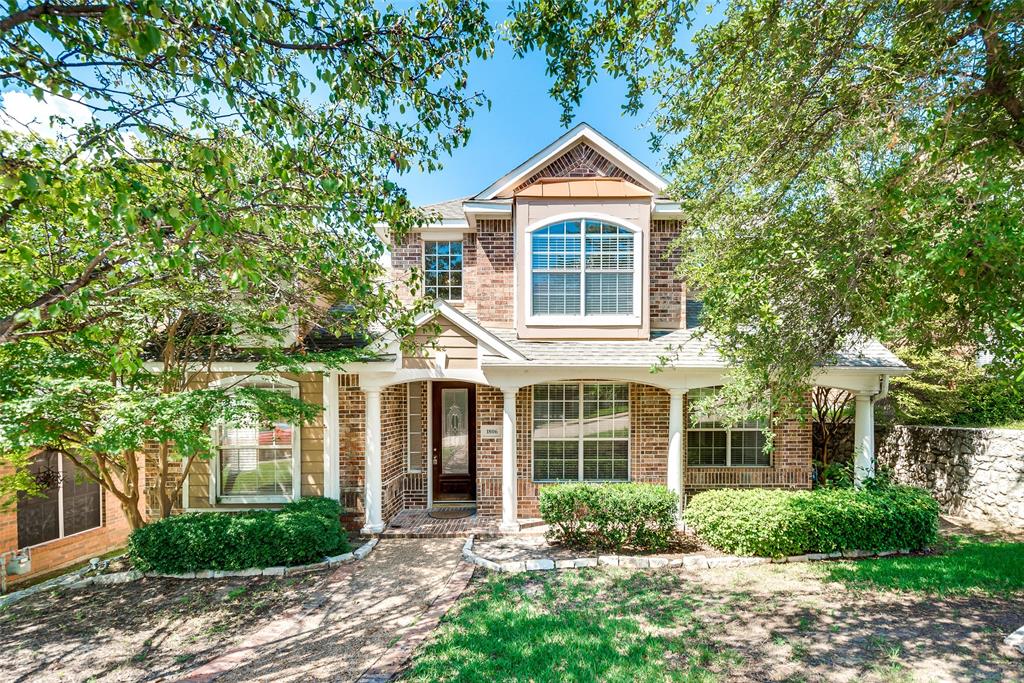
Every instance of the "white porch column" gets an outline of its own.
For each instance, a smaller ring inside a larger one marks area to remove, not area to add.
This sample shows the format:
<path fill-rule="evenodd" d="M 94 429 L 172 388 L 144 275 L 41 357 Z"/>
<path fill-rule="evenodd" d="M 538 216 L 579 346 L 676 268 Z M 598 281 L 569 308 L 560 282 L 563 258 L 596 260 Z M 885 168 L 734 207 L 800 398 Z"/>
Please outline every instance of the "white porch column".
<path fill-rule="evenodd" d="M 520 530 L 517 518 L 517 483 L 516 460 L 516 398 L 518 387 L 502 387 L 503 401 L 502 453 L 502 520 L 498 529 L 505 534 Z"/>
<path fill-rule="evenodd" d="M 337 371 L 331 370 L 323 378 L 323 413 L 324 435 L 324 485 L 323 494 L 325 498 L 340 500 L 339 424 L 339 376 Z"/>
<path fill-rule="evenodd" d="M 682 510 L 683 476 L 682 454 L 683 448 L 683 398 L 686 392 L 682 389 L 669 389 L 670 398 L 669 415 L 669 442 L 667 472 L 667 486 L 670 491 L 674 491 L 680 497 L 680 503 L 677 512 L 681 517 Z"/>
<path fill-rule="evenodd" d="M 368 388 L 363 390 L 365 395 L 365 471 L 364 475 L 365 489 L 364 499 L 365 517 L 365 524 L 362 530 L 363 534 L 376 534 L 382 532 L 384 528 L 382 517 L 382 479 L 381 446 L 381 397 L 379 388 Z"/>
<path fill-rule="evenodd" d="M 854 482 L 857 487 L 861 486 L 866 479 L 874 476 L 875 469 L 874 450 L 874 425 L 873 404 L 871 398 L 871 392 L 858 392 L 855 398 L 854 462 Z"/>

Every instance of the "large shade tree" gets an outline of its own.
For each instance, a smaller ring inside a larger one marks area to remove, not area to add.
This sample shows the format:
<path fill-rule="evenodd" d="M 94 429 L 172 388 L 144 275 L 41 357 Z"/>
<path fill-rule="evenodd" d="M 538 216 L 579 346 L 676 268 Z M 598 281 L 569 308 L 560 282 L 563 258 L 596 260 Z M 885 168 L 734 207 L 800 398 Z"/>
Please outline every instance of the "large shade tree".
<path fill-rule="evenodd" d="M 963 2 L 812 0 L 734 0 L 716 5 L 720 13 L 707 18 L 700 3 L 683 0 L 628 2 L 624 0 L 520 0 L 508 29 L 518 51 L 543 50 L 553 77 L 552 93 L 569 113 L 601 69 L 627 80 L 627 111 L 653 107 L 652 138 L 664 155 L 673 195 L 681 201 L 688 219 L 678 241 L 683 275 L 704 295 L 704 324 L 746 379 L 734 385 L 737 400 L 772 385 L 776 399 L 803 387 L 815 365 L 828 363 L 838 350 L 872 336 L 922 349 L 945 345 L 986 349 L 1019 373 L 1024 359 L 1024 15 L 1021 3 L 990 0 Z"/>
<path fill-rule="evenodd" d="M 258 359 L 267 371 L 295 369 L 296 358 L 313 359 L 300 334 L 318 323 L 336 336 L 357 334 L 371 323 L 402 331 L 412 318 L 381 283 L 382 223 L 398 235 L 425 217 L 411 207 L 399 182 L 401 173 L 438 169 L 442 155 L 468 140 L 468 121 L 482 97 L 466 90 L 466 62 L 491 50 L 483 4 L 472 0 L 428 0 L 403 10 L 359 0 L 332 0 L 316 3 L 199 0 L 195 2 L 9 2 L 0 23 L 0 87 L 36 96 L 41 104 L 64 100 L 90 114 L 74 128 L 54 120 L 49 138 L 22 127 L 6 108 L 0 141 L 0 371 L 4 378 L 0 457 L 9 468 L 0 493 L 34 489 L 24 467 L 32 451 L 44 446 L 65 452 L 121 502 L 132 524 L 139 525 L 138 455 L 143 443 L 161 442 L 161 458 L 209 457 L 209 423 L 255 413 L 301 421 L 311 418 L 310 409 L 269 392 L 181 392 L 213 361 L 259 339 L 264 347 L 290 346 L 287 352 L 264 352 Z M 164 513 L 178 488 L 161 460 L 157 485 Z M 316 359 L 336 366 L 352 357 L 338 352 Z M 328 314 L 336 303 L 345 303 L 345 315 Z M 163 363 L 155 375 L 147 359 Z"/>

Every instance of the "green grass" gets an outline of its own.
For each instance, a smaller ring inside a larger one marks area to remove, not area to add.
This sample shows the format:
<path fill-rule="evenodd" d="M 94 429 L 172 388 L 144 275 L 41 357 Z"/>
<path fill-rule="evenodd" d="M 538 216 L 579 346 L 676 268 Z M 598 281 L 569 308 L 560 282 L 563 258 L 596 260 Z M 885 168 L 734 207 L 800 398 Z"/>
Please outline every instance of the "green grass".
<path fill-rule="evenodd" d="M 431 644 L 419 654 L 403 680 L 432 681 L 528 680 L 533 681 L 631 681 L 640 680 L 713 681 L 740 658 L 735 652 L 718 648 L 704 633 L 704 625 L 694 616 L 698 598 L 682 588 L 679 578 L 673 575 L 600 571 L 580 571 L 538 575 L 489 576 L 474 593 L 464 598 Z"/>
<path fill-rule="evenodd" d="M 920 557 L 914 556 L 852 562 L 821 563 L 814 566 L 829 580 L 836 581 L 853 588 L 889 590 L 945 595 L 969 594 L 1006 595 L 1024 591 L 1024 543 L 994 542 L 985 543 L 952 536 L 938 555 Z"/>

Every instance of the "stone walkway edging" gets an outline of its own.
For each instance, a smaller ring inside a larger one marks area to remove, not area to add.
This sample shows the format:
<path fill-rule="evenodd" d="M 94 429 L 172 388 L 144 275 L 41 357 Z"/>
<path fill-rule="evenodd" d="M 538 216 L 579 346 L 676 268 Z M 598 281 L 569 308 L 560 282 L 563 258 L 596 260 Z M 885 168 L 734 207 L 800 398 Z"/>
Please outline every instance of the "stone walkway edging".
<path fill-rule="evenodd" d="M 568 559 L 536 558 L 528 560 L 496 562 L 476 554 L 473 550 L 475 537 L 470 535 L 463 547 L 463 556 L 466 561 L 491 571 L 510 573 L 584 568 L 602 566 L 614 566 L 644 569 L 683 567 L 690 569 L 732 568 L 773 563 L 791 563 L 843 559 L 854 559 L 898 555 L 909 555 L 911 551 L 906 549 L 883 551 L 838 551 L 830 553 L 813 553 L 777 558 L 729 556 L 709 557 L 702 555 L 692 555 L 676 558 L 619 555 L 604 555 L 581 557 Z"/>
<path fill-rule="evenodd" d="M 353 551 L 332 557 L 328 557 L 319 562 L 294 566 L 278 566 L 263 568 L 251 568 L 239 570 L 205 570 L 175 574 L 132 570 L 81 578 L 82 574 L 95 569 L 90 566 L 64 576 L 0 597 L 0 608 L 35 594 L 55 588 L 82 588 L 93 585 L 104 586 L 123 584 L 146 578 L 167 578 L 184 580 L 263 576 L 284 577 L 337 568 L 343 564 L 364 559 L 379 542 L 379 537 L 374 537 Z"/>
<path fill-rule="evenodd" d="M 1004 643 L 1009 646 L 1016 648 L 1020 653 L 1024 654 L 1024 626 L 1022 626 L 1005 638 Z"/>

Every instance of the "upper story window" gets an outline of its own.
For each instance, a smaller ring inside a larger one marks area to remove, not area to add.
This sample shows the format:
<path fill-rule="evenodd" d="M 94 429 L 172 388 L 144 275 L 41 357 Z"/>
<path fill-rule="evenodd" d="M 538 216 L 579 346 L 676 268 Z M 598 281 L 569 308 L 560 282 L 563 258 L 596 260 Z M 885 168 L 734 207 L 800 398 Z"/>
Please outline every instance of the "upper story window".
<path fill-rule="evenodd" d="M 427 296 L 448 301 L 461 301 L 463 297 L 463 241 L 426 241 L 424 245 L 424 258 L 425 290 Z"/>
<path fill-rule="evenodd" d="M 638 316 L 636 258 L 638 250 L 639 234 L 627 228 L 599 220 L 576 219 L 560 222 L 537 229 L 530 236 L 531 258 L 530 291 L 532 316 L 573 316 L 589 318 L 606 317 L 617 318 Z"/>

